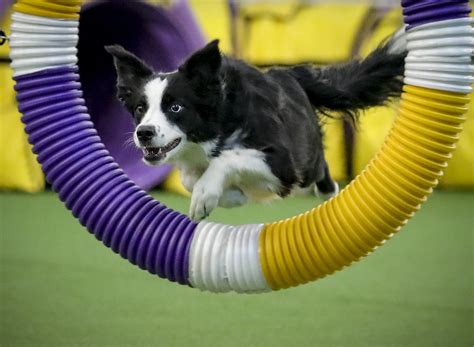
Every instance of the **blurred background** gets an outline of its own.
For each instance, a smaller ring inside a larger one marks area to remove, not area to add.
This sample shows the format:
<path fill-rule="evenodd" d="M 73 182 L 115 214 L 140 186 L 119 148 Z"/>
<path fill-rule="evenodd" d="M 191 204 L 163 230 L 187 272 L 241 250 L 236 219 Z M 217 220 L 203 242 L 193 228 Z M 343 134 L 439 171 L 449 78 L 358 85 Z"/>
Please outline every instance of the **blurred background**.
<path fill-rule="evenodd" d="M 322 345 L 430 346 L 437 345 L 466 346 L 474 343 L 473 301 L 474 161 L 474 108 L 470 107 L 464 130 L 438 190 L 394 240 L 370 257 L 337 275 L 303 287 L 262 296 L 214 295 L 183 288 L 153 277 L 128 265 L 90 237 L 50 191 L 25 135 L 16 104 L 7 43 L 0 47 L 0 289 L 0 345 L 10 346 L 23 345 L 141 345 L 251 346 Z M 99 134 L 111 153 L 131 178 L 161 201 L 185 214 L 189 201 L 175 170 L 168 166 L 152 169 L 145 166 L 135 148 L 124 145 L 133 130 L 130 118 L 115 99 L 115 77 L 111 57 L 102 49 L 105 45 L 119 43 L 160 71 L 174 70 L 190 53 L 217 37 L 223 52 L 261 67 L 307 63 L 319 65 L 341 63 L 367 54 L 403 24 L 399 0 L 324 0 L 292 1 L 224 0 L 107 0 L 87 1 L 82 10 L 80 23 L 79 64 L 84 96 Z M 371 109 L 363 115 L 358 129 L 330 118 L 324 121 L 326 154 L 333 177 L 340 182 L 348 182 L 360 172 L 380 148 L 397 114 L 397 102 L 387 107 Z M 211 218 L 215 221 L 238 224 L 273 221 L 305 211 L 321 202 L 314 197 L 290 198 L 268 206 L 251 205 L 233 210 L 219 209 Z M 0 0 L 0 27 L 8 33 L 12 0 Z"/>

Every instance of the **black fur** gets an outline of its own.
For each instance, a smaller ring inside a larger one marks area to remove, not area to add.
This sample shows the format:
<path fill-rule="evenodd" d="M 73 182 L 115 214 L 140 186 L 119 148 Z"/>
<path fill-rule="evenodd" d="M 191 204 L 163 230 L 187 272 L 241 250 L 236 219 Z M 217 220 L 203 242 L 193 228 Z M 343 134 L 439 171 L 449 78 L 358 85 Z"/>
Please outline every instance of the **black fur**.
<path fill-rule="evenodd" d="M 106 51 L 113 56 L 118 78 L 117 81 L 117 96 L 127 109 L 133 116 L 134 121 L 137 125 L 143 116 L 144 112 L 137 112 L 137 109 L 140 105 L 144 111 L 148 108 L 147 101 L 143 93 L 143 88 L 148 81 L 153 78 L 154 74 L 152 70 L 141 60 L 131 53 L 127 51 L 122 47 L 117 45 L 105 47 Z"/>
<path fill-rule="evenodd" d="M 354 60 L 344 64 L 320 68 L 303 65 L 290 68 L 291 73 L 305 91 L 312 105 L 318 110 L 327 114 L 335 111 L 355 121 L 360 111 L 370 107 L 384 105 L 392 97 L 400 96 L 403 84 L 401 77 L 404 71 L 404 60 L 407 53 L 389 54 L 389 44 L 384 44 L 374 51 L 366 58 L 362 60 Z"/>
<path fill-rule="evenodd" d="M 224 113 L 223 106 L 224 103 L 220 72 L 222 68 L 222 58 L 218 48 L 218 41 L 215 40 L 193 55 L 179 68 L 179 72 L 168 76 L 168 85 L 163 96 L 162 105 L 163 110 L 170 120 L 172 122 L 178 125 L 191 141 L 198 143 L 217 138 L 223 134 L 227 125 L 222 123 L 229 119 Z M 184 111 L 178 114 L 166 112 L 173 103 L 178 103 L 184 106 Z"/>

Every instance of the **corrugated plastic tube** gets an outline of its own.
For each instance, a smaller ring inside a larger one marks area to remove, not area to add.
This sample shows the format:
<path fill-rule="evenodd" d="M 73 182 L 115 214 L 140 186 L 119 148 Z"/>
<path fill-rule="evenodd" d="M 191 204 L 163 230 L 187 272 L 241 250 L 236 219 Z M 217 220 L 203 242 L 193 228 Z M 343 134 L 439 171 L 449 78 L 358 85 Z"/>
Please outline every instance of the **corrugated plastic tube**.
<path fill-rule="evenodd" d="M 398 116 L 382 148 L 362 173 L 335 198 L 302 215 L 265 226 L 261 235 L 261 261 L 266 279 L 272 289 L 286 288 L 318 279 L 339 270 L 373 251 L 401 228 L 432 192 L 445 168 L 461 132 L 471 89 L 472 73 L 468 51 L 473 48 L 471 21 L 465 18 L 471 10 L 466 1 L 446 2 L 412 1 L 404 10 L 408 31 L 407 36 L 409 53 L 407 60 L 425 65 L 412 67 L 407 63 L 405 75 L 411 77 L 406 77 Z M 415 49 L 430 49 L 431 42 L 426 40 L 427 36 L 438 42 L 441 47 L 445 42 L 449 49 L 434 56 L 418 54 Z M 459 17 L 444 18 L 445 13 L 455 13 L 457 8 Z M 431 18 L 427 25 L 421 18 Z M 414 47 L 413 42 L 420 39 L 419 44 Z M 443 63 L 440 67 L 437 62 Z"/>
<path fill-rule="evenodd" d="M 133 263 L 150 272 L 187 285 L 187 263 L 189 247 L 196 225 L 180 214 L 166 208 L 132 183 L 112 159 L 101 142 L 88 115 L 79 88 L 77 67 L 60 67 L 16 78 L 16 88 L 27 133 L 48 180 L 75 217 L 109 247 Z M 180 235 L 172 234 L 173 230 L 180 227 Z"/>
<path fill-rule="evenodd" d="M 474 50 L 472 20 L 468 17 L 471 9 L 467 0 L 401 0 L 406 24 L 408 48 L 404 91 L 401 98 L 399 114 L 382 148 L 363 172 L 333 199 L 301 215 L 271 224 L 229 225 L 206 222 L 195 224 L 185 216 L 166 207 L 138 188 L 117 165 L 102 143 L 90 119 L 80 88 L 76 52 L 80 0 L 19 0 L 14 8 L 10 47 L 19 105 L 26 131 L 48 180 L 66 206 L 83 225 L 108 247 L 141 268 L 172 281 L 215 292 L 235 291 L 241 293 L 262 292 L 290 287 L 316 280 L 343 268 L 369 254 L 401 228 L 432 192 L 445 168 L 461 132 L 473 79 L 471 56 Z"/>
<path fill-rule="evenodd" d="M 400 229 L 426 199 L 436 185 L 454 149 L 465 119 L 463 115 L 467 110 L 468 96 L 430 90 L 422 88 L 406 86 L 402 98 L 399 115 L 381 150 L 362 173 L 335 198 L 304 214 L 287 220 L 267 225 L 261 235 L 261 259 L 266 279 L 273 289 L 285 288 L 315 280 L 339 270 L 371 252 Z"/>

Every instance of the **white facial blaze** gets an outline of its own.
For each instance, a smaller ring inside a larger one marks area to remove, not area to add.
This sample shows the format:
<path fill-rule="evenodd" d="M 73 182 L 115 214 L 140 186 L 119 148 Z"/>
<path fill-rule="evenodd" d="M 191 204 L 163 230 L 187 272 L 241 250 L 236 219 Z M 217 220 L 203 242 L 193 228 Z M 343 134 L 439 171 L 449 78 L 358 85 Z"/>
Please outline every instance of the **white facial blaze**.
<path fill-rule="evenodd" d="M 149 107 L 145 115 L 139 125 L 154 125 L 157 135 L 153 138 L 152 143 L 153 146 L 160 147 L 164 146 L 178 138 L 182 138 L 186 135 L 176 125 L 169 122 L 161 107 L 163 96 L 168 83 L 167 79 L 156 78 L 145 85 L 145 93 Z"/>

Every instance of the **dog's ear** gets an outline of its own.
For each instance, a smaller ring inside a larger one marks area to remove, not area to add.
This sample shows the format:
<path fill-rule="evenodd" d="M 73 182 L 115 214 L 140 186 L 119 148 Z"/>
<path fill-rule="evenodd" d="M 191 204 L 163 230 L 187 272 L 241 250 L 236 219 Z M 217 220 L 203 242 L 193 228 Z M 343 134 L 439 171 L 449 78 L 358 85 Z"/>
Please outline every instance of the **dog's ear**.
<path fill-rule="evenodd" d="M 105 50 L 113 56 L 115 66 L 117 71 L 118 79 L 118 85 L 130 87 L 143 84 L 142 83 L 147 79 L 153 75 L 152 69 L 146 65 L 143 61 L 130 52 L 126 50 L 120 45 L 105 46 Z"/>
<path fill-rule="evenodd" d="M 192 78 L 198 77 L 207 79 L 210 77 L 214 77 L 218 71 L 221 65 L 222 59 L 220 51 L 218 45 L 220 40 L 213 40 L 204 47 L 193 54 L 186 60 L 184 64 L 179 67 L 179 71 L 185 74 L 189 78 L 194 79 Z"/>

